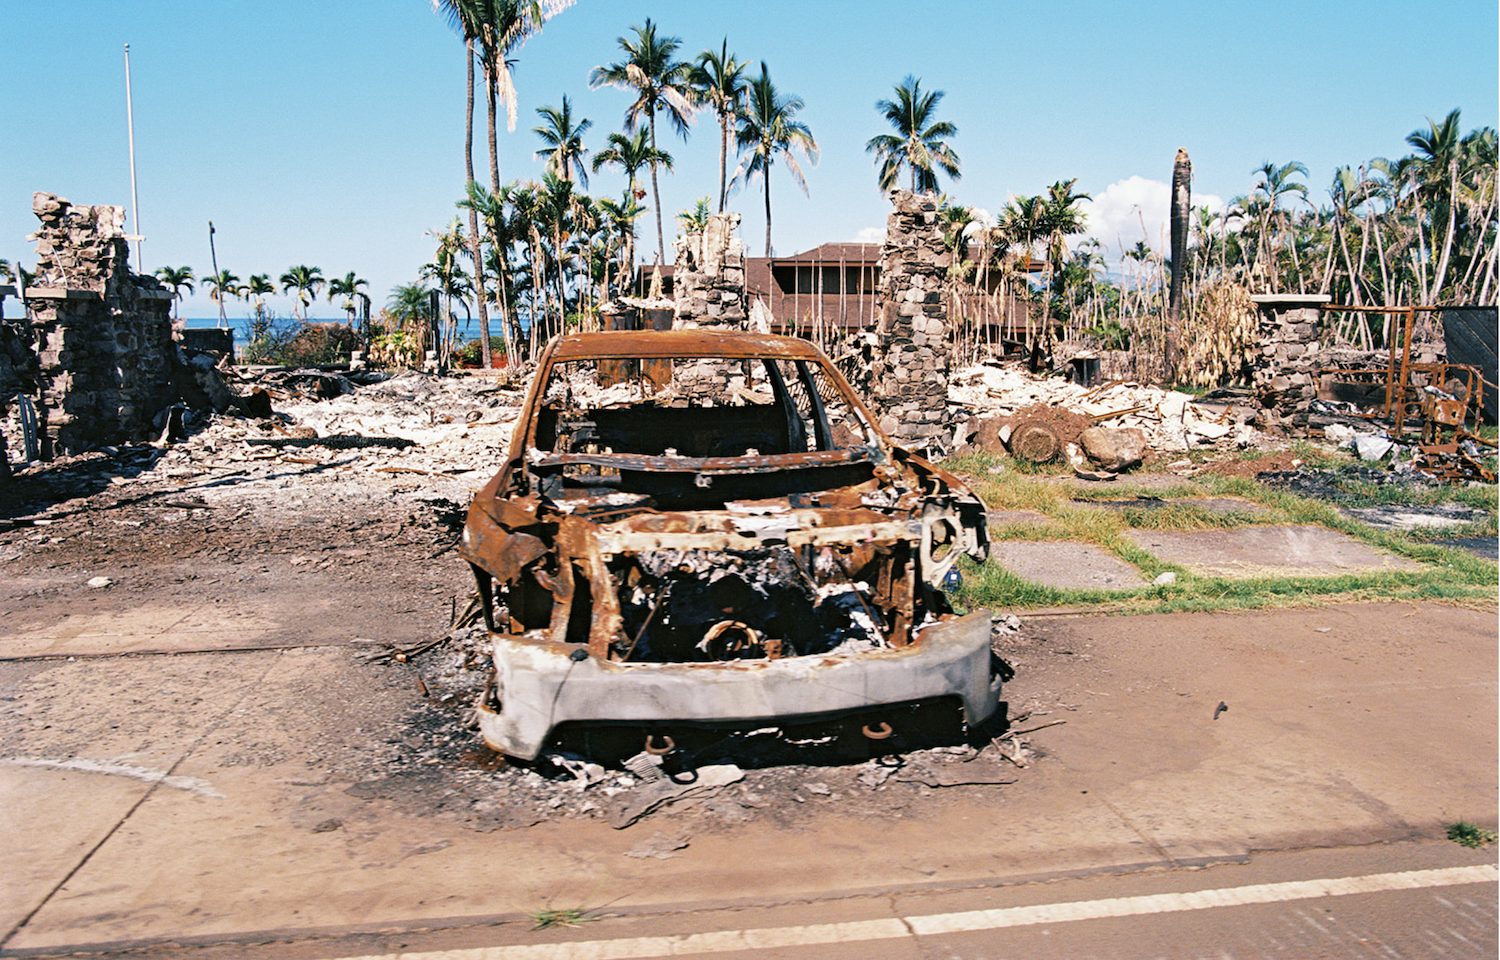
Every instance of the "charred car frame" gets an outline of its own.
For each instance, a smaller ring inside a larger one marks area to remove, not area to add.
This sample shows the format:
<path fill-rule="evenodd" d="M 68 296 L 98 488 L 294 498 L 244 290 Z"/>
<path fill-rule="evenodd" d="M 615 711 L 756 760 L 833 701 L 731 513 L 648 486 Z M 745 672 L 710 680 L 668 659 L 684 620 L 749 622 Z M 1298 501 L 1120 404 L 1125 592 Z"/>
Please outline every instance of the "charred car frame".
<path fill-rule="evenodd" d="M 958 479 L 888 441 L 840 373 L 815 346 L 799 339 L 755 334 L 681 331 L 575 334 L 554 340 L 541 355 L 506 461 L 470 505 L 460 552 L 475 574 L 493 646 L 495 676 L 479 707 L 480 727 L 489 746 L 517 759 L 535 759 L 553 737 L 576 726 L 609 725 L 659 751 L 691 730 L 834 722 L 876 739 L 889 734 L 903 707 L 939 703 L 973 725 L 997 709 L 1000 679 L 992 662 L 988 613 L 952 614 L 942 589 L 961 553 L 982 560 L 989 553 L 984 506 Z"/>

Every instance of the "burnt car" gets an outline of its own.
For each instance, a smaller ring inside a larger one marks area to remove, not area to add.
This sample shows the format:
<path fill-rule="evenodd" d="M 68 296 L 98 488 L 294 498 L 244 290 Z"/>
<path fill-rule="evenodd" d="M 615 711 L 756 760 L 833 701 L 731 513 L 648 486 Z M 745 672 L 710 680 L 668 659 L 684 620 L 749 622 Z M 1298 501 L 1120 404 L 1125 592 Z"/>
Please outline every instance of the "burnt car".
<path fill-rule="evenodd" d="M 471 503 L 460 549 L 475 575 L 493 645 L 494 677 L 478 709 L 481 729 L 489 746 L 516 759 L 535 759 L 551 741 L 579 728 L 619 730 L 656 753 L 704 729 L 825 725 L 875 739 L 889 736 L 910 708 L 936 704 L 973 725 L 997 710 L 1000 678 L 991 659 L 989 613 L 955 616 L 942 592 L 960 555 L 987 558 L 984 505 L 955 477 L 890 442 L 834 365 L 812 343 L 744 332 L 677 331 L 581 333 L 557 338 L 542 353 L 505 463 Z"/>

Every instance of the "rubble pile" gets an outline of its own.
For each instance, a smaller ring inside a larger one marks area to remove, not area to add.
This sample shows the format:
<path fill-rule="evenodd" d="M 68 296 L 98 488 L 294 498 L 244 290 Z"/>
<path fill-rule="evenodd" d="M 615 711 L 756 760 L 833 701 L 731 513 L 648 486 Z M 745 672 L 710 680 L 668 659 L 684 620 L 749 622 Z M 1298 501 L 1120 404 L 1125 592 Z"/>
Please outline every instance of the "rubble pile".
<path fill-rule="evenodd" d="M 1038 407 L 1056 408 L 1086 419 L 1098 427 L 1139 431 L 1149 449 L 1164 453 L 1182 453 L 1202 448 L 1239 449 L 1262 446 L 1267 439 L 1251 424 L 1257 414 L 1252 406 L 1194 400 L 1190 395 L 1127 381 L 1116 381 L 1090 388 L 1052 377 L 1034 377 L 1017 365 L 990 360 L 957 372 L 949 389 L 949 402 L 966 410 L 974 427 L 955 439 L 960 445 L 970 436 L 986 437 L 985 421 L 1023 421 L 1029 410 Z M 998 438 L 1007 442 L 1019 434 L 1001 430 Z"/>

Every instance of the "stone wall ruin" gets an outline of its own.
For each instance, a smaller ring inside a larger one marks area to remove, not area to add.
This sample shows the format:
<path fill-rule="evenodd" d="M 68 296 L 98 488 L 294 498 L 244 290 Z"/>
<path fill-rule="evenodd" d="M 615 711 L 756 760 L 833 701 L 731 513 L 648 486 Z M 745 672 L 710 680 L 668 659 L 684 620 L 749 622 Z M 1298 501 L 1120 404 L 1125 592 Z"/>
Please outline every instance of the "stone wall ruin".
<path fill-rule="evenodd" d="M 740 217 L 738 213 L 716 213 L 709 215 L 702 233 L 688 233 L 673 241 L 676 258 L 673 272 L 674 328 L 747 329 L 748 313 L 743 245 L 737 234 Z"/>
<path fill-rule="evenodd" d="M 152 432 L 153 417 L 173 399 L 172 380 L 175 347 L 170 314 L 171 295 L 155 277 L 136 275 L 129 267 L 123 207 L 104 205 L 76 205 L 49 193 L 37 192 L 32 206 L 41 226 L 28 238 L 37 242 L 35 277 L 24 289 L 38 361 L 39 413 L 43 457 L 77 453 L 107 443 L 143 438 Z"/>

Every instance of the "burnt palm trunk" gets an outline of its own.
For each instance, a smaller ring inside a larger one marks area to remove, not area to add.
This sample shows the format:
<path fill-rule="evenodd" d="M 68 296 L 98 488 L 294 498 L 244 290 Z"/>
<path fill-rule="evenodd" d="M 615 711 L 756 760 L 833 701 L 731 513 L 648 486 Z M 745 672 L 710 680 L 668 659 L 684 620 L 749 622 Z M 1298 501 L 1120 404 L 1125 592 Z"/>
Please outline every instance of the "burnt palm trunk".
<path fill-rule="evenodd" d="M 1169 302 L 1164 347 L 1165 374 L 1169 383 L 1182 380 L 1180 349 L 1181 315 L 1186 275 L 1188 237 L 1191 208 L 1191 164 L 1186 150 L 1179 147 L 1173 169 L 1170 217 L 1170 236 L 1171 266 Z"/>

